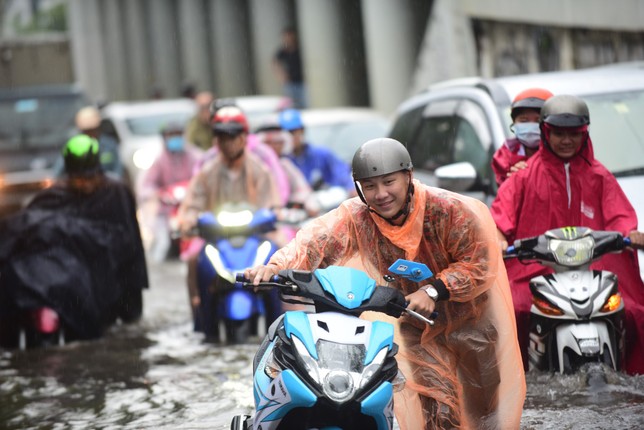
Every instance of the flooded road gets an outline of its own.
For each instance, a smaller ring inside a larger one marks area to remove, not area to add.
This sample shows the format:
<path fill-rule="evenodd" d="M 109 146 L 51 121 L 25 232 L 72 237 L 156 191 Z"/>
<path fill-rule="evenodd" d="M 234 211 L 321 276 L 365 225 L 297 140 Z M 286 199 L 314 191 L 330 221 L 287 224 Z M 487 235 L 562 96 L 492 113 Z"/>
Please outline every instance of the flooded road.
<path fill-rule="evenodd" d="M 257 344 L 232 347 L 222 347 L 203 344 L 200 335 L 192 333 L 186 290 L 184 284 L 184 266 L 177 261 L 150 267 L 152 288 L 144 293 L 145 307 L 143 319 L 135 325 L 114 327 L 105 338 L 94 342 L 74 343 L 61 347 L 23 352 L 0 350 L 0 429 L 229 429 L 232 415 L 250 412 L 252 407 L 251 361 Z M 527 375 L 528 391 L 521 429 L 629 429 L 644 428 L 644 378 L 608 373 L 605 378 L 596 377 L 597 369 L 592 368 L 573 376 L 566 376 L 532 373 Z"/>

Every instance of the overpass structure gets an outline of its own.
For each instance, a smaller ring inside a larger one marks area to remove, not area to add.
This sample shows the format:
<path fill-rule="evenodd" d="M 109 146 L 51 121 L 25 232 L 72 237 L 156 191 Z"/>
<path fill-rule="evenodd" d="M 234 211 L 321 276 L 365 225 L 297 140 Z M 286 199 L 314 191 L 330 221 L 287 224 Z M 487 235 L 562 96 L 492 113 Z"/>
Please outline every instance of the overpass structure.
<path fill-rule="evenodd" d="M 210 89 L 220 96 L 251 94 L 280 94 L 281 88 L 271 67 L 271 59 L 280 42 L 281 31 L 288 26 L 296 27 L 298 33 L 310 103 L 314 107 L 347 105 L 372 106 L 386 114 L 391 113 L 402 100 L 431 83 L 450 78 L 479 75 L 488 77 L 529 72 L 580 68 L 621 61 L 644 60 L 644 2 L 640 0 L 620 0 L 619 5 L 608 0 L 365 0 L 68 0 L 68 23 L 73 67 L 76 78 L 94 98 L 108 100 L 144 99 L 154 87 L 168 97 L 178 96 L 182 83 L 191 82 L 200 90 Z"/>

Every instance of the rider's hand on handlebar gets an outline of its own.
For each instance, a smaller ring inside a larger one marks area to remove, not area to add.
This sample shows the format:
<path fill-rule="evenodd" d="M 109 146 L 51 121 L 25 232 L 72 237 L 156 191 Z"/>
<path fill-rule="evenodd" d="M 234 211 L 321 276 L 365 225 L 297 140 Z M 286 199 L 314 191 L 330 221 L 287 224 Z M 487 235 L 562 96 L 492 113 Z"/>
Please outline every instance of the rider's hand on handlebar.
<path fill-rule="evenodd" d="M 434 312 L 436 304 L 428 295 L 424 290 L 419 290 L 415 292 L 406 296 L 405 299 L 408 303 L 407 308 L 416 312 L 430 319 L 431 314 Z"/>
<path fill-rule="evenodd" d="M 273 276 L 277 275 L 279 271 L 276 266 L 272 265 L 260 265 L 253 268 L 246 269 L 244 272 L 244 276 L 250 280 L 253 285 L 257 285 L 261 282 L 267 282 L 271 280 Z"/>
<path fill-rule="evenodd" d="M 195 232 L 196 224 L 197 224 L 196 219 L 189 218 L 185 218 L 181 220 L 180 221 L 180 231 L 182 236 L 185 237 L 190 237 L 195 236 Z"/>
<path fill-rule="evenodd" d="M 630 232 L 629 237 L 631 241 L 631 247 L 635 249 L 643 250 L 644 248 L 644 234 L 643 232 L 635 231 L 635 230 Z"/>

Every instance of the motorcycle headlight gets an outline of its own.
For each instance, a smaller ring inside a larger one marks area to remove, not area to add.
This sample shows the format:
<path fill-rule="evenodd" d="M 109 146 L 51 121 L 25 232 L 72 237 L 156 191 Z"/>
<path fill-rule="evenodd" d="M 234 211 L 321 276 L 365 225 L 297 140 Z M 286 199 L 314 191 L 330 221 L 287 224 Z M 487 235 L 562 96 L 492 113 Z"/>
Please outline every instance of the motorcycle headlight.
<path fill-rule="evenodd" d="M 331 400 L 341 403 L 351 400 L 360 388 L 364 387 L 373 377 L 381 366 L 387 356 L 387 347 L 382 348 L 371 363 L 365 367 L 366 350 L 364 345 L 341 344 L 323 340 L 319 340 L 316 345 L 318 359 L 313 358 L 304 345 L 297 337 L 293 337 L 293 343 L 298 353 L 298 357 L 308 374 Z"/>
<path fill-rule="evenodd" d="M 551 239 L 548 242 L 548 248 L 553 254 L 557 263 L 566 266 L 581 266 L 591 261 L 594 247 L 594 241 L 592 237 L 588 236 L 574 240 L 568 241 L 567 240 Z"/>
<path fill-rule="evenodd" d="M 223 211 L 217 214 L 216 218 L 219 224 L 224 227 L 240 227 L 248 225 L 252 221 L 253 217 L 252 211 L 248 210 L 236 212 L 231 212 Z"/>
<path fill-rule="evenodd" d="M 182 201 L 184 198 L 186 194 L 186 187 L 182 186 L 176 186 L 172 191 L 173 197 L 178 201 Z"/>

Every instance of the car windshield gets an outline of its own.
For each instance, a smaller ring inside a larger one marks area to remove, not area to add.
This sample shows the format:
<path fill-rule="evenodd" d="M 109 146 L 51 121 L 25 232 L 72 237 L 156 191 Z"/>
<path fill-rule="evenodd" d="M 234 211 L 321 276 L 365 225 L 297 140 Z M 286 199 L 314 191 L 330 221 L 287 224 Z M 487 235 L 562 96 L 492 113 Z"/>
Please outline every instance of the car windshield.
<path fill-rule="evenodd" d="M 306 126 L 306 135 L 307 141 L 315 145 L 325 146 L 330 149 L 340 158 L 350 164 L 355 152 L 361 144 L 371 139 L 379 137 L 385 137 L 388 130 L 388 122 L 375 120 L 350 123 L 339 123 Z"/>
<path fill-rule="evenodd" d="M 644 108 L 644 91 L 632 91 L 630 92 L 589 96 L 583 97 L 589 106 L 591 122 L 589 129 L 596 158 L 617 176 L 625 176 L 636 173 L 642 174 L 644 167 Z"/>
<path fill-rule="evenodd" d="M 161 128 L 169 123 L 177 124 L 185 126 L 194 114 L 193 112 L 172 112 L 170 113 L 166 113 L 148 116 L 135 117 L 127 119 L 126 123 L 131 134 L 138 136 L 146 136 L 158 134 L 160 133 Z"/>
<path fill-rule="evenodd" d="M 82 96 L 75 94 L 67 95 L 59 95 L 43 96 L 15 99 L 16 98 L 0 100 L 0 149 L 32 147 L 57 147 L 74 133 L 74 117 L 77 111 L 87 103 Z"/>

